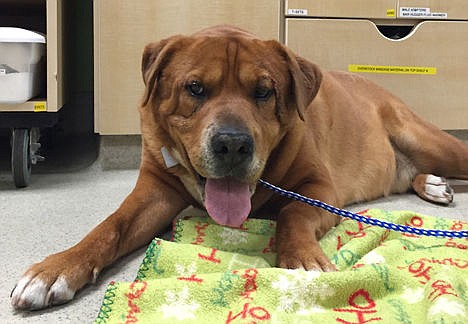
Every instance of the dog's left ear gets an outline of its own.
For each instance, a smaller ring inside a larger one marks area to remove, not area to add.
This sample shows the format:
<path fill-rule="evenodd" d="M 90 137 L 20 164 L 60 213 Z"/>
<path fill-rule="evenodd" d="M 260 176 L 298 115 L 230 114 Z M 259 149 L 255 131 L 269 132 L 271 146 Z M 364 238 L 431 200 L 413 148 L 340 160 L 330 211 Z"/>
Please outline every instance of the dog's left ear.
<path fill-rule="evenodd" d="M 305 109 L 307 108 L 316 96 L 319 90 L 322 80 L 322 72 L 318 66 L 299 56 L 294 56 L 295 60 L 299 69 L 293 67 L 290 69 L 294 82 L 294 90 L 296 98 L 297 109 L 301 119 L 304 120 Z"/>
<path fill-rule="evenodd" d="M 304 120 L 304 116 L 306 108 L 312 101 L 318 93 L 322 79 L 322 72 L 318 66 L 298 56 L 285 46 L 275 41 L 270 41 L 272 45 L 283 57 L 288 67 L 291 79 L 291 88 L 290 90 L 296 104 L 297 111 L 301 119 Z"/>
<path fill-rule="evenodd" d="M 141 68 L 142 72 L 143 80 L 145 84 L 145 90 L 143 98 L 142 106 L 146 106 L 152 99 L 162 70 L 167 63 L 176 46 L 174 44 L 183 36 L 174 36 L 163 40 L 146 45 L 143 52 Z"/>

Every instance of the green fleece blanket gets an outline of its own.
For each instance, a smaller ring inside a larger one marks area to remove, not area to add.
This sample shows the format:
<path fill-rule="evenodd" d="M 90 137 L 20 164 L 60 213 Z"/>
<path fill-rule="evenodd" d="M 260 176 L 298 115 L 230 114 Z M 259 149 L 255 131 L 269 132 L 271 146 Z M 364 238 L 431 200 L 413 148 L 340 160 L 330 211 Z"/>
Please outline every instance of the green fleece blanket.
<path fill-rule="evenodd" d="M 394 232 L 345 220 L 322 239 L 320 245 L 340 271 L 332 273 L 274 268 L 275 261 L 274 244 L 275 223 L 267 220 L 248 220 L 239 231 L 214 224 L 209 218 L 195 217 L 177 221 L 173 242 L 156 239 L 150 245 L 134 282 L 113 282 L 109 284 L 96 323 L 355 323 L 468 323 L 468 240 L 422 237 Z M 468 223 L 464 222 L 419 215 L 412 212 L 388 212 L 380 210 L 369 210 L 361 213 L 369 217 L 417 227 L 440 229 L 468 230 Z"/>

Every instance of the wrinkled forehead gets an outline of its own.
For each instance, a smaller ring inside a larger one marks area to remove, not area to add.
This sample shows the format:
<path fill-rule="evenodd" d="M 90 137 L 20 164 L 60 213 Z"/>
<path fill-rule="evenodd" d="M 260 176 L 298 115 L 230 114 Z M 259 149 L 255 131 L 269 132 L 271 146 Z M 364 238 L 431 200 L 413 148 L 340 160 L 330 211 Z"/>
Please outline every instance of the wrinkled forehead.
<path fill-rule="evenodd" d="M 255 81 L 249 79 L 261 78 L 268 76 L 273 78 L 274 72 L 282 67 L 279 58 L 275 54 L 263 41 L 255 39 L 246 39 L 235 37 L 207 37 L 199 38 L 193 37 L 185 40 L 184 44 L 172 59 L 173 63 L 178 66 L 180 75 L 193 75 L 206 78 L 209 77 L 226 80 L 235 77 L 239 82 Z"/>

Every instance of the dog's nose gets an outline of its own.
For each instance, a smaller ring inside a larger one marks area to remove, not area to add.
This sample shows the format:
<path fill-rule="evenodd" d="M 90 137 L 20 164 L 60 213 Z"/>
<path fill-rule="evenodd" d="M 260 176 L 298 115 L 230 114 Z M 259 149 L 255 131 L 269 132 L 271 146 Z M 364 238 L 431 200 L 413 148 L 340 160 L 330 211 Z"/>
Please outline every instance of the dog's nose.
<path fill-rule="evenodd" d="M 232 167 L 235 167 L 243 162 L 250 161 L 253 153 L 254 145 L 252 136 L 248 132 L 233 128 L 227 128 L 220 130 L 212 136 L 211 143 L 212 151 L 216 158 Z"/>

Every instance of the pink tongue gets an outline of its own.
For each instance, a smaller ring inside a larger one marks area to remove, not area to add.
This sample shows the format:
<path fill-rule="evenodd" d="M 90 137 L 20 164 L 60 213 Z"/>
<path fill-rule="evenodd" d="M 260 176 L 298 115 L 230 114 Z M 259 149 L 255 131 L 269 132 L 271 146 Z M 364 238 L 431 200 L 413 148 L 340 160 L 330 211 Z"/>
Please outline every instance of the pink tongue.
<path fill-rule="evenodd" d="M 238 181 L 229 177 L 219 179 L 207 179 L 205 187 L 205 206 L 210 216 L 219 224 L 234 227 L 240 227 L 247 218 L 250 212 L 251 208 L 250 194 L 249 185 Z"/>

